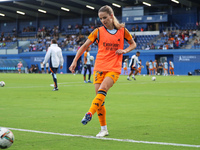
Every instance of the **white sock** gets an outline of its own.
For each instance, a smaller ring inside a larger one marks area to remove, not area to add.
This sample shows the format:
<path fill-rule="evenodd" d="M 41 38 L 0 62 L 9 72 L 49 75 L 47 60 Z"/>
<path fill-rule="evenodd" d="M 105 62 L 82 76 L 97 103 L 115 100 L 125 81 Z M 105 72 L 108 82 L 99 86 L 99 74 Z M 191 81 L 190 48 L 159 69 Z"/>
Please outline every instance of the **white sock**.
<path fill-rule="evenodd" d="M 101 130 L 107 130 L 107 125 L 103 126 L 101 126 Z"/>
<path fill-rule="evenodd" d="M 131 78 L 129 77 L 128 75 L 127 79 Z"/>
<path fill-rule="evenodd" d="M 132 75 L 133 78 L 136 76 Z"/>

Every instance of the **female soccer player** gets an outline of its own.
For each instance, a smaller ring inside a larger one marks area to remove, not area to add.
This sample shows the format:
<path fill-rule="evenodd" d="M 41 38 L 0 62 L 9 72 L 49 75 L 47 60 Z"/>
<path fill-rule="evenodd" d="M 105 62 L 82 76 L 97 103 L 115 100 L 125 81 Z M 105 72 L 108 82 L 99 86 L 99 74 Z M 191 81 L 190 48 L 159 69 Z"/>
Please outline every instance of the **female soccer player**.
<path fill-rule="evenodd" d="M 158 63 L 157 65 L 157 61 L 156 59 L 153 63 L 153 69 L 156 76 L 157 74 L 157 69 Z"/>
<path fill-rule="evenodd" d="M 125 59 L 123 63 L 124 75 L 127 74 L 128 75 L 127 63 L 128 59 Z"/>
<path fill-rule="evenodd" d="M 170 66 L 169 73 L 170 71 L 170 75 L 174 75 L 174 64 L 171 60 L 169 62 Z"/>
<path fill-rule="evenodd" d="M 96 96 L 93 100 L 91 106 L 89 110 L 85 115 L 81 122 L 85 125 L 91 120 L 93 115 L 97 112 L 99 120 L 101 127 L 101 131 L 95 136 L 102 137 L 108 135 L 106 120 L 106 111 L 104 101 L 108 91 L 118 79 L 121 72 L 123 54 L 127 53 L 131 51 L 136 48 L 136 44 L 132 38 L 132 37 L 126 28 L 124 28 L 124 24 L 120 24 L 116 18 L 112 9 L 110 6 L 105 5 L 99 9 L 98 14 L 99 18 L 103 25 L 103 26 L 96 29 L 91 33 L 85 43 L 81 46 L 76 55 L 69 69 L 73 73 L 75 72 L 75 68 L 77 64 L 77 61 L 84 52 L 93 42 L 97 41 L 98 45 L 98 52 L 96 58 L 94 69 L 93 80 L 95 86 Z M 124 39 L 126 39 L 130 45 L 128 48 L 124 49 Z"/>
<path fill-rule="evenodd" d="M 85 54 L 84 52 L 84 83 L 92 83 L 90 80 L 91 74 L 91 68 L 90 55 L 89 51 L 91 50 L 91 47 L 88 47 L 86 50 Z M 86 77 L 87 69 L 89 71 L 88 80 L 88 82 L 86 81 Z"/>
<path fill-rule="evenodd" d="M 152 60 L 150 60 L 149 65 L 149 75 L 152 75 L 150 74 L 154 75 L 153 70 L 153 64 Z"/>
<path fill-rule="evenodd" d="M 19 74 L 21 73 L 21 69 L 23 66 L 22 62 L 21 61 L 16 65 L 18 66 L 18 70 Z"/>

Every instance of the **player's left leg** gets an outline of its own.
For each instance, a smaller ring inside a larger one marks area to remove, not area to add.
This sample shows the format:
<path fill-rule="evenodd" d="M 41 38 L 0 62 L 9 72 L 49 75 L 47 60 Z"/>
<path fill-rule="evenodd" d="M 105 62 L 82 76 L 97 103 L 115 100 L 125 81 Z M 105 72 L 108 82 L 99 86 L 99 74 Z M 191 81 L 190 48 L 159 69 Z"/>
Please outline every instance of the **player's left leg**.
<path fill-rule="evenodd" d="M 82 122 L 83 125 L 86 125 L 92 118 L 92 117 L 99 108 L 100 108 L 104 101 L 107 94 L 107 91 L 113 84 L 108 80 L 109 81 L 105 80 L 108 82 L 104 82 L 104 84 L 108 84 L 108 86 L 103 86 L 101 90 L 101 87 L 100 89 L 101 85 L 100 86 L 97 92 L 96 96 L 93 100 L 90 108 L 88 112 L 86 113 L 81 122 Z"/>
<path fill-rule="evenodd" d="M 133 73 L 134 70 L 131 66 L 131 71 L 128 76 L 127 79 L 127 80 L 131 81 L 130 77 Z"/>
<path fill-rule="evenodd" d="M 132 77 L 135 81 L 136 79 L 135 77 L 139 71 L 137 70 L 139 69 L 134 68 L 135 73 L 134 73 Z"/>
<path fill-rule="evenodd" d="M 155 75 L 159 74 L 157 72 L 157 68 L 155 68 Z"/>
<path fill-rule="evenodd" d="M 103 137 L 109 135 L 107 127 L 106 118 L 106 109 L 104 103 L 102 105 L 97 111 L 98 116 L 101 128 L 101 131 L 95 136 L 98 137 Z"/>
<path fill-rule="evenodd" d="M 172 73 L 174 76 L 174 68 L 172 68 Z"/>
<path fill-rule="evenodd" d="M 90 79 L 91 75 L 91 65 L 87 65 L 87 67 L 89 71 L 88 79 L 88 83 L 92 83 Z"/>
<path fill-rule="evenodd" d="M 56 77 L 57 68 L 50 68 L 51 73 L 53 78 L 54 83 L 54 87 L 53 91 L 57 91 L 58 90 L 57 81 L 57 75 Z"/>
<path fill-rule="evenodd" d="M 84 66 L 84 83 L 87 83 L 86 79 L 86 75 L 88 67 L 85 65 Z"/>

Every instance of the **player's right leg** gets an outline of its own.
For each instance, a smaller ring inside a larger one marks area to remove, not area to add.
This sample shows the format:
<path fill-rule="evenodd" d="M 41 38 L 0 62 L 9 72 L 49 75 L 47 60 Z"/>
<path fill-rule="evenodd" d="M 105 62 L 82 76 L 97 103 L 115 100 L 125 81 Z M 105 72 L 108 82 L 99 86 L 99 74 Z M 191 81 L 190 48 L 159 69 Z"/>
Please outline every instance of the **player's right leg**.
<path fill-rule="evenodd" d="M 86 79 L 87 67 L 84 67 L 84 83 L 87 83 Z"/>
<path fill-rule="evenodd" d="M 133 73 L 133 69 L 131 67 L 131 72 L 129 74 L 127 78 L 127 80 L 131 81 L 130 77 Z"/>
<path fill-rule="evenodd" d="M 57 68 L 50 68 L 51 73 L 53 78 L 54 83 L 54 87 L 53 91 L 57 91 L 58 90 L 57 81 L 57 75 L 56 77 Z"/>
<path fill-rule="evenodd" d="M 87 67 L 89 71 L 88 79 L 88 83 L 92 83 L 91 79 L 90 81 L 91 73 L 91 65 L 88 65 Z"/>

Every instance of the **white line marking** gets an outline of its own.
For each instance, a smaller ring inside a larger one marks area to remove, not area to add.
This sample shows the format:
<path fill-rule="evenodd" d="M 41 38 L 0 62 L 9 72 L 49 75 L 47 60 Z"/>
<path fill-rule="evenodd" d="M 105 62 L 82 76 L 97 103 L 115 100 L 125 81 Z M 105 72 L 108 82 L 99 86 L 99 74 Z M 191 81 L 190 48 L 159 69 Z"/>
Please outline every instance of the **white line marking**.
<path fill-rule="evenodd" d="M 12 130 L 27 132 L 38 133 L 44 134 L 57 135 L 63 136 L 74 137 L 79 137 L 91 139 L 98 139 L 112 141 L 126 142 L 135 143 L 151 144 L 162 145 L 176 146 L 183 147 L 191 147 L 200 148 L 200 145 L 196 145 L 184 144 L 171 143 L 159 142 L 141 141 L 138 141 L 130 139 L 124 139 L 108 138 L 98 138 L 94 136 L 77 135 L 72 134 L 58 133 L 51 132 L 39 131 L 34 130 L 20 129 L 14 128 L 4 127 L 9 129 Z"/>

